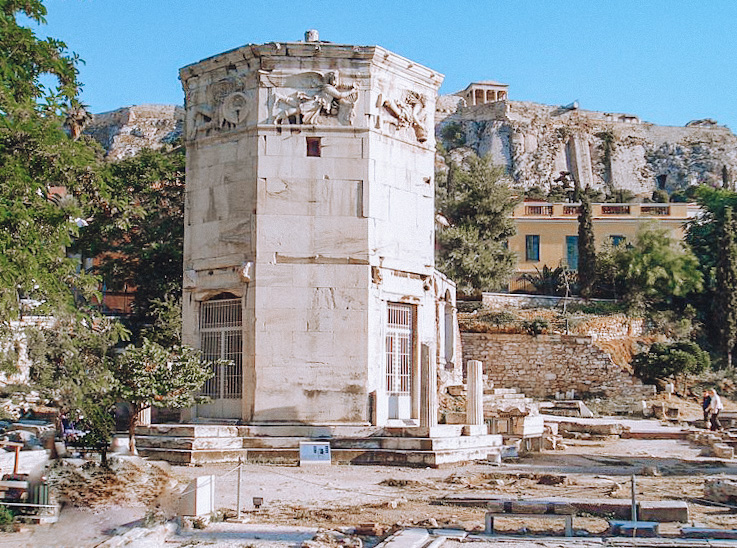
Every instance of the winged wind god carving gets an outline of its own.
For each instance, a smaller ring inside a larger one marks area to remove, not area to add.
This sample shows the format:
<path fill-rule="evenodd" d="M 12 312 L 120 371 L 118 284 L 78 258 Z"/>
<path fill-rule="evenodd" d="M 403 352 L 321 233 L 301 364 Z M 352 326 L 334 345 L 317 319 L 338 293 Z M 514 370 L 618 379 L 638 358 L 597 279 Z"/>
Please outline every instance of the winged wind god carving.
<path fill-rule="evenodd" d="M 397 101 L 390 99 L 383 100 L 381 104 L 394 119 L 397 129 L 405 127 L 412 127 L 418 142 L 423 143 L 428 139 L 426 127 L 426 110 L 427 100 L 425 96 L 414 91 L 408 90 L 403 93 L 402 99 Z"/>
<path fill-rule="evenodd" d="M 246 121 L 255 107 L 255 91 L 246 89 L 245 84 L 242 79 L 232 77 L 214 82 L 204 89 L 189 85 L 185 92 L 185 97 L 187 104 L 187 138 L 192 139 L 199 131 L 209 134 L 211 130 L 228 130 L 233 129 Z"/>
<path fill-rule="evenodd" d="M 317 124 L 325 122 L 329 118 L 335 118 L 342 125 L 351 125 L 355 116 L 355 105 L 358 98 L 358 85 L 355 81 L 351 86 L 341 84 L 336 72 L 323 73 L 312 71 L 291 75 L 283 75 L 267 74 L 266 78 L 275 88 L 296 90 L 289 95 L 285 95 L 275 90 L 270 99 L 270 108 L 274 124 Z"/>

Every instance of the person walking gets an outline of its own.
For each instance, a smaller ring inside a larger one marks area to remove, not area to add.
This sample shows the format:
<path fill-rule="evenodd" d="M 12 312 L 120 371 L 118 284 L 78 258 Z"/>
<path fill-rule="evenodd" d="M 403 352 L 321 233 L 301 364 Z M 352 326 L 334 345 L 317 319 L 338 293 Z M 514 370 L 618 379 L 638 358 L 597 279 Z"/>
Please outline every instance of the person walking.
<path fill-rule="evenodd" d="M 709 420 L 710 416 L 709 407 L 711 401 L 710 390 L 704 390 L 703 395 L 702 405 L 703 413 L 704 424 L 704 428 L 709 428 Z"/>
<path fill-rule="evenodd" d="M 721 430 L 721 424 L 719 421 L 718 416 L 720 412 L 724 407 L 720 397 L 717 393 L 715 389 L 712 389 L 710 394 L 711 398 L 708 409 L 710 415 L 711 429 L 713 431 Z"/>

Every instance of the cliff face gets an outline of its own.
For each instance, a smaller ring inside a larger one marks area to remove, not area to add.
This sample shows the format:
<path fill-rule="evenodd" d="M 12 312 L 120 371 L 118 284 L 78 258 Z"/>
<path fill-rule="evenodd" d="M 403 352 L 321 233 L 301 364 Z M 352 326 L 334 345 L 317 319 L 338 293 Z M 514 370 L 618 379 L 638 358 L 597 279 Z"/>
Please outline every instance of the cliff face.
<path fill-rule="evenodd" d="M 182 128 L 184 112 L 181 107 L 173 105 L 140 105 L 121 108 L 114 111 L 94 115 L 91 123 L 85 128 L 84 133 L 90 135 L 102 145 L 107 152 L 107 158 L 115 160 L 134 155 L 143 148 L 158 149 L 174 142 L 182 135 Z"/>
<path fill-rule="evenodd" d="M 569 172 L 582 184 L 605 190 L 626 189 L 638 194 L 649 194 L 658 187 L 672 192 L 700 182 L 720 186 L 725 182 L 733 189 L 737 181 L 737 137 L 727 128 L 708 120 L 692 123 L 685 127 L 661 126 L 641 122 L 637 116 L 569 109 L 527 102 L 501 101 L 467 108 L 459 96 L 439 96 L 436 114 L 436 133 L 440 141 L 447 126 L 453 126 L 459 153 L 474 151 L 481 155 L 490 154 L 495 162 L 506 166 L 515 182 L 526 188 L 537 186 L 548 189 L 561 172 Z M 138 105 L 96 115 L 85 131 L 103 145 L 110 160 L 131 156 L 143 148 L 161 148 L 177 140 L 182 134 L 183 108 L 173 105 Z"/>
<path fill-rule="evenodd" d="M 672 192 L 700 182 L 720 186 L 726 181 L 731 188 L 737 179 L 737 137 L 729 129 L 709 120 L 693 122 L 685 127 L 659 126 L 641 122 L 637 116 L 557 107 L 527 102 L 503 101 L 470 107 L 460 106 L 454 110 L 451 101 L 438 102 L 449 107 L 436 113 L 436 132 L 439 140 L 451 133 L 456 136 L 454 145 L 473 150 L 481 155 L 490 154 L 496 163 L 505 165 L 515 182 L 526 188 L 537 186 L 548 188 L 561 172 L 570 172 L 582 185 L 602 189 L 626 189 L 638 194 L 649 194 L 658 187 Z"/>

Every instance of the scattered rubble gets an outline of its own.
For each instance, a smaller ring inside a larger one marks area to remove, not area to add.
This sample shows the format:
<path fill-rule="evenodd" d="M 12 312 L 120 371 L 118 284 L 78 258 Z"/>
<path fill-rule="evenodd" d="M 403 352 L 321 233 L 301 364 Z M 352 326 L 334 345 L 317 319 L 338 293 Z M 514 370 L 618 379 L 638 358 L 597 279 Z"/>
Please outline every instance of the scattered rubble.
<path fill-rule="evenodd" d="M 136 457 L 116 456 L 110 458 L 110 469 L 101 468 L 96 462 L 80 459 L 60 459 L 51 463 L 47 471 L 52 500 L 95 510 L 113 506 L 136 506 L 151 507 L 155 506 L 168 507 L 178 500 L 178 481 L 174 476 L 166 463 L 146 460 Z M 173 516 L 176 508 L 167 508 Z"/>
<path fill-rule="evenodd" d="M 708 500 L 723 503 L 737 503 L 737 481 L 735 480 L 724 477 L 719 477 L 715 478 L 706 478 L 704 485 L 704 497 Z"/>

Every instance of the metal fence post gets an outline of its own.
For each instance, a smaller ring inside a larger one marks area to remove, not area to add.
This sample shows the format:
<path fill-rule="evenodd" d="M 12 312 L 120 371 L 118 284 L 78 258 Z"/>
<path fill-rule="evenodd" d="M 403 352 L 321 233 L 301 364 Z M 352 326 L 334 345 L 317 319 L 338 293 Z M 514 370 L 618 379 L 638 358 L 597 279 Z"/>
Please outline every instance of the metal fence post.
<path fill-rule="evenodd" d="M 237 519 L 240 520 L 241 518 L 241 488 L 242 466 L 242 457 L 239 457 L 238 465 L 237 482 Z"/>

